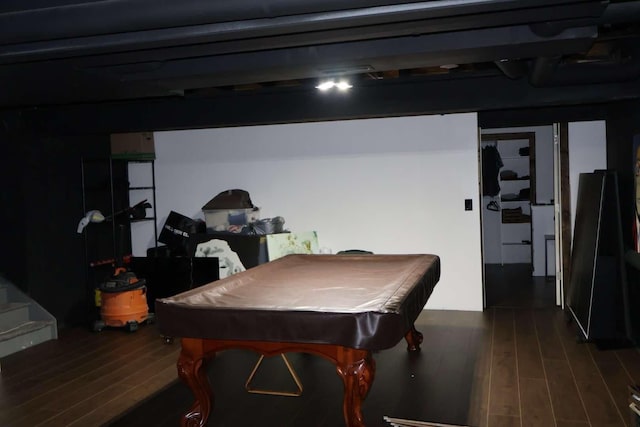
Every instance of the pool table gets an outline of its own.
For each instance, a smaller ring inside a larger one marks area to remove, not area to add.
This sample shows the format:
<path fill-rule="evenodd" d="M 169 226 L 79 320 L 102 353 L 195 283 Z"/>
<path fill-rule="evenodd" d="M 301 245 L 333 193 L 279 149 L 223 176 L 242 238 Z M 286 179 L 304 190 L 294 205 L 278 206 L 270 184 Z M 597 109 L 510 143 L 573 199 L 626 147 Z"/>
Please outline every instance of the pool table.
<path fill-rule="evenodd" d="M 238 274 L 171 297 L 156 300 L 156 316 L 162 335 L 181 338 L 182 349 L 177 364 L 179 377 L 191 388 L 196 400 L 180 421 L 182 426 L 205 426 L 212 407 L 213 393 L 206 375 L 205 365 L 217 352 L 228 349 L 249 349 L 267 356 L 290 352 L 303 352 L 321 356 L 335 364 L 337 372 L 344 382 L 343 413 L 346 427 L 364 427 L 361 406 L 374 380 L 375 366 L 372 351 L 394 347 L 404 336 L 410 351 L 418 351 L 423 336 L 414 328 L 414 322 L 426 303 L 440 277 L 440 260 L 437 255 L 289 255 Z"/>

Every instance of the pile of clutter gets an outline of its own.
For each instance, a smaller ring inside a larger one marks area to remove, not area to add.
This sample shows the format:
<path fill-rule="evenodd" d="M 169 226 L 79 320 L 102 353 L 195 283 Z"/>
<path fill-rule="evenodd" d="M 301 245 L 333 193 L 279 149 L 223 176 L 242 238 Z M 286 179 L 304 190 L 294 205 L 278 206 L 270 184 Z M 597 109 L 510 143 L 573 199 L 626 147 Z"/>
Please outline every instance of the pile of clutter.
<path fill-rule="evenodd" d="M 232 189 L 221 192 L 217 195 L 206 204 L 202 208 L 205 218 L 207 231 L 220 232 L 227 232 L 243 234 L 268 234 L 279 233 L 283 231 L 284 222 L 284 218 L 279 216 L 272 218 L 260 219 L 260 208 L 254 206 L 247 191 L 239 189 Z"/>
<path fill-rule="evenodd" d="M 185 255 L 186 246 L 190 236 L 206 233 L 248 235 L 263 235 L 280 233 L 284 232 L 284 218 L 279 217 L 260 219 L 260 209 L 252 204 L 248 191 L 237 189 L 222 191 L 202 207 L 205 220 L 196 219 L 171 211 L 159 235 L 159 242 L 164 243 L 176 254 Z"/>

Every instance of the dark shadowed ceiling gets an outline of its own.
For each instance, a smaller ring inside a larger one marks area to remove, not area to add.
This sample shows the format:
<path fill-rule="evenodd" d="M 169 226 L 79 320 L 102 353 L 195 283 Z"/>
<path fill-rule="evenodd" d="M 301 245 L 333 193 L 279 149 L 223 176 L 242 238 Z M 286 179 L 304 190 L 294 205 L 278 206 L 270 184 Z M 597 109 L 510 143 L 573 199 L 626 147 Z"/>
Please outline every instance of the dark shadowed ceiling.
<path fill-rule="evenodd" d="M 252 95 L 282 93 L 311 88 L 323 77 L 348 77 L 357 88 L 411 93 L 411 88 L 429 86 L 434 96 L 447 97 L 476 110 L 498 107 L 573 104 L 640 98 L 640 1 L 546 0 L 442 0 L 438 1 L 270 0 L 2 0 L 0 8 L 0 108 L 9 109 L 125 101 L 216 98 L 230 94 Z M 492 92 L 515 99 L 511 104 L 486 96 Z"/>

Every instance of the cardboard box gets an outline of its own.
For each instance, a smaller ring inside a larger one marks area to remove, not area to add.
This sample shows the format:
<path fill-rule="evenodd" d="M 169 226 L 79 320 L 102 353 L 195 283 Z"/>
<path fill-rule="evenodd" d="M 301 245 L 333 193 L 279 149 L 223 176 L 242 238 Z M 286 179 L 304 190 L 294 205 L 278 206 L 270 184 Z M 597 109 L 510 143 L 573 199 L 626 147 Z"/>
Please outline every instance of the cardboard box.
<path fill-rule="evenodd" d="M 150 160 L 155 159 L 155 154 L 154 137 L 152 132 L 139 132 L 135 133 L 129 133 L 111 134 L 111 149 L 112 157 L 124 159 L 145 160 Z"/>

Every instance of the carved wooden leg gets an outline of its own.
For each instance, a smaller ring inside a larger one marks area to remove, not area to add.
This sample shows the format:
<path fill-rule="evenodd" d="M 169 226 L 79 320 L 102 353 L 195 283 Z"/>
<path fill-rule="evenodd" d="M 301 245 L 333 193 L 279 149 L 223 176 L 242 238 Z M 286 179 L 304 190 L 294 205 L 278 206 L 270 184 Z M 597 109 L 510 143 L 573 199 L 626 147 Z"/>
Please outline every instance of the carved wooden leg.
<path fill-rule="evenodd" d="M 343 411 L 345 422 L 347 427 L 365 427 L 361 410 L 362 402 L 366 397 L 374 379 L 375 371 L 375 362 L 370 352 L 363 350 L 345 349 L 345 353 L 339 359 L 337 365 L 337 371 L 344 383 L 344 392 Z"/>
<path fill-rule="evenodd" d="M 213 394 L 206 375 L 206 364 L 207 360 L 204 355 L 202 340 L 182 338 L 182 350 L 177 363 L 178 373 L 181 379 L 191 390 L 195 397 L 195 401 L 187 413 L 184 414 L 181 421 L 181 427 L 204 427 L 207 423 L 208 418 L 213 404 Z"/>
<path fill-rule="evenodd" d="M 405 336 L 407 343 L 407 351 L 412 352 L 420 351 L 420 345 L 423 341 L 423 334 L 416 330 L 415 325 L 412 326 Z"/>

